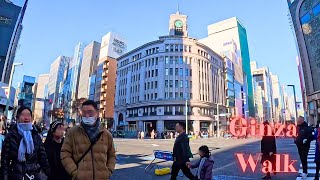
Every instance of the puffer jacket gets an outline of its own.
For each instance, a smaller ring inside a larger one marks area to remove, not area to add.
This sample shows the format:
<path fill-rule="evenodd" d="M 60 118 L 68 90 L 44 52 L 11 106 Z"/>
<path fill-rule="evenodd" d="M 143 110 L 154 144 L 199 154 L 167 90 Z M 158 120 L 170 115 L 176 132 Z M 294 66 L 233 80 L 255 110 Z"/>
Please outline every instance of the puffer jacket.
<path fill-rule="evenodd" d="M 100 126 L 100 132 L 104 131 L 96 143 L 88 153 L 82 160 L 78 165 L 75 164 L 87 150 L 90 146 L 90 139 L 81 125 L 73 127 L 69 130 L 65 138 L 61 151 L 61 157 L 62 163 L 64 167 L 73 180 L 108 180 L 114 171 L 116 160 L 115 150 L 112 136 L 109 131 L 102 126 Z"/>
<path fill-rule="evenodd" d="M 201 169 L 197 169 L 199 170 L 196 172 L 200 171 L 200 179 L 198 180 L 212 180 L 212 175 L 214 160 L 212 156 L 210 156 L 210 157 L 206 159 Z M 201 158 L 197 163 L 191 166 L 192 169 L 197 168 L 199 168 L 201 162 Z M 197 174 L 196 175 L 197 177 Z"/>
<path fill-rule="evenodd" d="M 46 177 L 50 172 L 50 167 L 48 162 L 46 153 L 43 145 L 42 140 L 38 133 L 34 128 L 32 131 L 32 135 L 34 146 L 34 150 L 33 154 L 26 154 L 26 162 L 18 162 L 18 151 L 20 143 L 22 136 L 18 132 L 16 123 L 10 130 L 6 136 L 2 147 L 1 158 L 1 164 L 2 178 L 5 180 L 9 179 L 16 180 L 20 180 L 27 177 L 26 174 L 30 176 L 34 175 L 35 179 L 41 180 L 46 179 Z"/>

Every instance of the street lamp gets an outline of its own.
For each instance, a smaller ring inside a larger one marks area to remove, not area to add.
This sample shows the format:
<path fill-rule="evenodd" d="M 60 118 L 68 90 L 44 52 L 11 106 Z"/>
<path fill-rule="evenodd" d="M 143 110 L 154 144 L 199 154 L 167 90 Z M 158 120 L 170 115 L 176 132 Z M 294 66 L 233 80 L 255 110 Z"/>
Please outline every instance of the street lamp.
<path fill-rule="evenodd" d="M 292 87 L 293 89 L 294 97 L 294 101 L 295 115 L 295 125 L 297 125 L 298 112 L 297 111 L 297 103 L 296 98 L 295 85 L 287 85 L 288 87 Z"/>
<path fill-rule="evenodd" d="M 8 88 L 8 92 L 6 104 L 5 110 L 5 114 L 6 118 L 8 116 L 9 104 L 11 92 L 11 89 L 12 81 L 15 69 L 16 66 L 20 66 L 24 64 L 22 63 L 13 63 L 10 76 Z"/>

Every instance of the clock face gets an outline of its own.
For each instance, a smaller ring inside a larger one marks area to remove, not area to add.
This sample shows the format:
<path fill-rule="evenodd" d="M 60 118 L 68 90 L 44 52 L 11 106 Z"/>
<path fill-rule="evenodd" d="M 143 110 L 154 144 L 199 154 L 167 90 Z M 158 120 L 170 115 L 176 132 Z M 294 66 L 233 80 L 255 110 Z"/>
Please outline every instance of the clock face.
<path fill-rule="evenodd" d="M 180 20 L 176 20 L 175 23 L 175 27 L 180 28 L 183 26 L 183 22 Z"/>

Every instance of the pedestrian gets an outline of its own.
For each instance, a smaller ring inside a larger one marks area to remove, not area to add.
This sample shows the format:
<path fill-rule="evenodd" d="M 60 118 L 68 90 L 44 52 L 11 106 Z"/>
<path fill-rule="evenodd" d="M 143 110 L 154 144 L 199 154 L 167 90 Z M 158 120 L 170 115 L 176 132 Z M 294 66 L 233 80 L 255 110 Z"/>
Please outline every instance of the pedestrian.
<path fill-rule="evenodd" d="M 47 137 L 45 141 L 44 146 L 45 147 L 48 159 L 51 169 L 51 173 L 49 177 L 48 176 L 48 180 L 69 180 L 71 179 L 62 164 L 60 153 L 61 155 L 61 150 L 64 139 L 65 128 L 62 122 L 58 121 L 54 121 L 56 122 L 51 123 L 50 128 L 48 132 Z"/>
<path fill-rule="evenodd" d="M 151 139 L 155 139 L 155 134 L 154 130 L 152 130 L 151 135 Z"/>
<path fill-rule="evenodd" d="M 173 132 L 170 132 L 170 139 L 171 139 L 175 138 L 172 136 L 174 136 Z"/>
<path fill-rule="evenodd" d="M 141 134 L 141 139 L 144 139 L 145 138 L 145 134 L 143 130 L 140 134 Z"/>
<path fill-rule="evenodd" d="M 32 125 L 32 112 L 30 108 L 26 107 L 20 107 L 17 111 L 17 123 L 12 126 L 9 131 L 5 138 L 1 155 L 1 163 L 2 179 L 6 180 L 10 179 L 14 180 L 29 179 L 33 176 L 35 180 L 46 180 L 48 175 L 50 174 L 50 168 L 45 150 L 40 136 L 36 130 Z"/>
<path fill-rule="evenodd" d="M 206 145 L 199 147 L 198 153 L 200 156 L 200 160 L 195 164 L 190 163 L 192 162 L 188 162 L 186 163 L 188 167 L 189 168 L 191 169 L 198 168 L 197 172 L 196 177 L 198 180 L 212 180 L 212 173 L 214 161 L 209 150 L 208 146 L 204 146 Z"/>
<path fill-rule="evenodd" d="M 138 131 L 137 136 L 138 140 L 139 139 L 141 138 L 141 134 L 140 131 Z"/>
<path fill-rule="evenodd" d="M 261 141 L 261 154 L 262 152 L 261 164 L 263 164 L 267 160 L 271 162 L 273 169 L 274 174 L 276 174 L 275 169 L 276 164 L 275 163 L 276 145 L 276 140 L 273 132 L 272 135 L 273 136 L 268 136 L 268 128 L 267 126 L 269 125 L 268 121 L 266 121 L 263 123 L 264 127 L 264 134 Z M 262 179 L 271 179 L 270 170 L 269 171 Z"/>
<path fill-rule="evenodd" d="M 171 180 L 176 180 L 176 178 L 180 170 L 181 169 L 186 177 L 192 180 L 195 178 L 188 167 L 186 163 L 190 162 L 189 158 L 193 158 L 193 156 L 190 149 L 189 143 L 189 139 L 185 131 L 185 124 L 181 122 L 176 124 L 176 130 L 179 134 L 178 138 L 177 136 L 176 138 L 173 149 L 173 155 L 174 161 L 171 169 Z"/>
<path fill-rule="evenodd" d="M 114 171 L 116 160 L 115 150 L 112 136 L 110 132 L 104 127 L 103 127 L 98 119 L 98 107 L 97 103 L 91 100 L 83 102 L 81 109 L 81 121 L 80 125 L 75 126 L 69 130 L 62 145 L 61 154 L 62 165 L 63 165 L 67 172 L 73 179 L 78 180 L 92 180 L 101 179 L 108 180 Z"/>
<path fill-rule="evenodd" d="M 312 133 L 313 131 L 312 127 L 308 126 L 308 124 L 304 121 L 304 117 L 300 116 L 297 121 L 298 126 L 297 129 L 297 136 L 295 139 L 295 144 L 297 145 L 298 151 L 302 165 L 303 169 L 303 173 L 300 174 L 303 179 L 307 177 L 308 175 L 308 164 L 307 159 L 310 147 L 310 144 L 314 137 Z"/>
<path fill-rule="evenodd" d="M 318 126 L 315 130 L 315 134 L 314 136 L 316 140 L 316 147 L 315 154 L 315 158 L 314 162 L 316 163 L 316 171 L 315 180 L 319 180 L 319 176 L 320 164 L 320 129 Z"/>
<path fill-rule="evenodd" d="M 6 116 L 4 116 L 2 115 L 0 119 L 0 134 L 2 135 L 6 135 L 7 130 L 6 126 L 6 122 L 7 120 Z"/>

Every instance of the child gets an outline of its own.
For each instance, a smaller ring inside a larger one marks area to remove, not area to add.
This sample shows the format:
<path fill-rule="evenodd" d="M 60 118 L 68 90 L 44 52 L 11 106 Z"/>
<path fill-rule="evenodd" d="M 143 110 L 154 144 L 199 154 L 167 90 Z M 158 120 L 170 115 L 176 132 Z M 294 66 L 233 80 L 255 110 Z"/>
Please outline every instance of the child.
<path fill-rule="evenodd" d="M 69 180 L 70 178 L 63 166 L 61 162 L 60 154 L 64 138 L 65 129 L 63 123 L 59 121 L 54 121 L 50 126 L 46 140 L 44 144 L 51 169 L 51 174 L 48 178 L 48 180 Z"/>
<path fill-rule="evenodd" d="M 196 178 L 199 180 L 212 180 L 212 173 L 214 161 L 212 156 L 211 155 L 208 147 L 204 145 L 200 147 L 198 152 L 201 158 L 198 163 L 194 164 L 194 165 L 189 162 L 186 163 L 188 167 L 192 169 L 197 168 L 198 168 L 197 175 L 196 173 Z"/>

